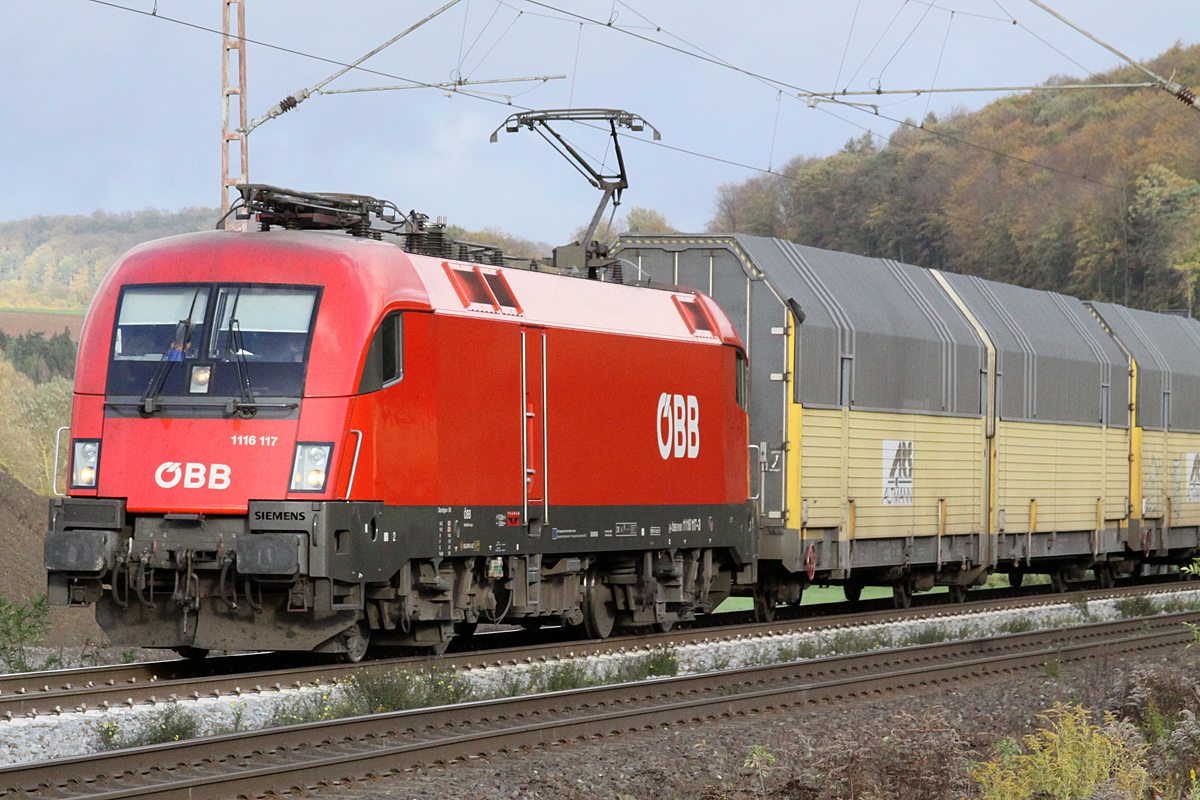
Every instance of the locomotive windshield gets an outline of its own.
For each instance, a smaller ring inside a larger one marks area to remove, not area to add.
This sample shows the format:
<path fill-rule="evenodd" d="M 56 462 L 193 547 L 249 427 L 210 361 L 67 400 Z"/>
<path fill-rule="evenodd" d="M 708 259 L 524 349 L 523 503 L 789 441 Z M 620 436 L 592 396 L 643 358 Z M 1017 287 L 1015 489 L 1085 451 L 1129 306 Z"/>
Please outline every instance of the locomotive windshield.
<path fill-rule="evenodd" d="M 122 291 L 114 333 L 107 389 L 109 395 L 229 397 L 294 397 L 302 395 L 309 344 L 319 296 L 318 288 L 256 285 L 174 285 L 170 286 L 127 286 Z"/>

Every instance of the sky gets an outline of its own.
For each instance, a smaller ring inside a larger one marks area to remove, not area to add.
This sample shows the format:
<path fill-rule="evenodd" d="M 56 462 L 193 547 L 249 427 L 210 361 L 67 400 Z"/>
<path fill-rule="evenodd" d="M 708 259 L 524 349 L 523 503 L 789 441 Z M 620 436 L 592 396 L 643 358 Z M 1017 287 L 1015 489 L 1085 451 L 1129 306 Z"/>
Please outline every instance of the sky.
<path fill-rule="evenodd" d="M 532 130 L 489 136 L 510 114 L 529 109 L 613 107 L 638 114 L 661 133 L 661 143 L 651 144 L 649 130 L 621 137 L 629 184 L 618 214 L 633 206 L 656 209 L 680 231 L 700 231 L 712 217 L 718 185 L 742 181 L 798 155 L 827 156 L 868 130 L 887 136 L 901 119 L 978 108 L 1008 92 L 868 96 L 879 110 L 807 101 L 801 91 L 1033 86 L 1056 74 L 1080 78 L 1121 65 L 1120 59 L 1027 0 L 750 0 L 741 4 L 708 0 L 463 0 L 361 65 L 384 75 L 353 70 L 324 87 L 335 89 L 563 75 L 565 79 L 465 87 L 490 94 L 474 96 L 431 88 L 315 95 L 291 111 L 256 128 L 249 136 L 249 180 L 302 190 L 368 194 L 474 230 L 493 227 L 521 237 L 560 245 L 591 218 L 601 194 Z M 222 0 L 0 0 L 0 221 L 47 215 L 220 206 Z M 247 113 L 253 120 L 290 93 L 316 86 L 342 67 L 364 55 L 444 5 L 448 0 L 246 0 Z M 1196 0 L 1160 0 L 1151 7 L 1126 0 L 1044 0 L 1056 12 L 1137 61 L 1153 58 L 1175 44 L 1200 41 Z M 592 158 L 613 167 L 607 133 L 563 122 L 555 128 Z"/>

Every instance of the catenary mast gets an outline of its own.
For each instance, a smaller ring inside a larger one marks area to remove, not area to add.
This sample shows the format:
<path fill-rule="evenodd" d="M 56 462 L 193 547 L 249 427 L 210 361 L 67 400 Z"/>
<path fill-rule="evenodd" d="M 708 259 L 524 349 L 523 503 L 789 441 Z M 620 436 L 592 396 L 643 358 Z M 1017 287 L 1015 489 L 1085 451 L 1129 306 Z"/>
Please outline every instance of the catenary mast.
<path fill-rule="evenodd" d="M 222 178 L 221 203 L 223 216 L 230 211 L 231 197 L 239 197 L 235 185 L 248 183 L 248 143 L 244 130 L 247 124 L 246 92 L 245 0 L 223 0 L 222 105 Z M 242 230 L 247 223 L 234 219 L 226 221 L 227 229 Z M 231 98 L 236 98 L 237 125 L 231 125 Z M 236 170 L 231 169 L 231 151 L 236 153 Z"/>

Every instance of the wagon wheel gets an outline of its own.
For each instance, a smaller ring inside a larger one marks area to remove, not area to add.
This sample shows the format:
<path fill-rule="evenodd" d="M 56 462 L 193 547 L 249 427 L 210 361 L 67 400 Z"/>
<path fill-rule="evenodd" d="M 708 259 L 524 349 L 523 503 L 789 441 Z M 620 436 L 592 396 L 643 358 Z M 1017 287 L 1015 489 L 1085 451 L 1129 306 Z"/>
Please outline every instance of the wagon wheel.
<path fill-rule="evenodd" d="M 1065 572 L 1061 568 L 1052 572 L 1050 576 L 1051 580 L 1051 591 L 1054 593 L 1065 593 L 1067 590 L 1067 584 Z"/>
<path fill-rule="evenodd" d="M 197 660 L 206 658 L 210 653 L 209 649 L 186 646 L 173 648 L 176 653 L 182 658 L 190 660 Z"/>
<path fill-rule="evenodd" d="M 960 585 L 951 585 L 948 587 L 949 601 L 953 604 L 960 604 L 965 602 L 968 590 L 969 587 Z"/>
<path fill-rule="evenodd" d="M 755 618 L 758 622 L 765 623 L 772 622 L 775 617 L 777 601 L 777 597 L 773 589 L 756 589 L 754 593 L 754 610 Z"/>
<path fill-rule="evenodd" d="M 861 599 L 861 595 L 863 590 L 863 584 L 855 582 L 856 583 L 847 583 L 843 585 L 843 589 L 846 600 L 850 602 L 857 602 Z"/>
<path fill-rule="evenodd" d="M 911 606 L 913 590 L 913 586 L 910 580 L 905 579 L 900 581 L 893 585 L 893 603 L 895 608 L 901 609 L 905 609 Z"/>
<path fill-rule="evenodd" d="M 611 586 L 603 583 L 601 573 L 595 569 L 591 569 L 584 578 L 583 617 L 583 626 L 587 636 L 593 639 L 606 639 L 612 632 L 616 618 L 616 605 Z"/>
<path fill-rule="evenodd" d="M 363 660 L 366 654 L 370 639 L 370 627 L 365 619 L 362 619 L 345 630 L 342 635 L 346 645 L 346 651 L 337 654 L 337 660 L 343 663 L 357 663 Z"/>

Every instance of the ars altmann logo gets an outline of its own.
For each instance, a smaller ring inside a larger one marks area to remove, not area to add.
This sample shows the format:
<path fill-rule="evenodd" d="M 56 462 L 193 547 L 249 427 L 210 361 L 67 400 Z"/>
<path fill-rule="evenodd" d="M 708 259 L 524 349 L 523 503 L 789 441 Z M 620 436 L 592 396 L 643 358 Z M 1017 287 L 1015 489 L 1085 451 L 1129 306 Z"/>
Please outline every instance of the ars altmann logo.
<path fill-rule="evenodd" d="M 1187 456 L 1187 474 L 1185 499 L 1189 502 L 1193 502 L 1200 501 L 1200 454 L 1190 453 Z"/>
<path fill-rule="evenodd" d="M 882 448 L 883 492 L 882 501 L 884 505 L 912 505 L 914 484 L 913 475 L 913 440 L 884 440 Z"/>
<path fill-rule="evenodd" d="M 676 394 L 663 393 L 659 397 L 657 415 L 657 432 L 660 455 L 665 460 L 671 457 L 695 459 L 699 450 L 698 399 L 694 396 L 683 396 Z"/>

